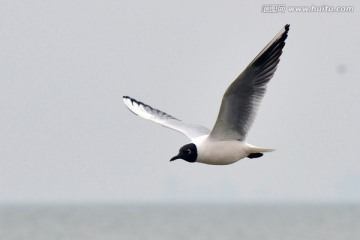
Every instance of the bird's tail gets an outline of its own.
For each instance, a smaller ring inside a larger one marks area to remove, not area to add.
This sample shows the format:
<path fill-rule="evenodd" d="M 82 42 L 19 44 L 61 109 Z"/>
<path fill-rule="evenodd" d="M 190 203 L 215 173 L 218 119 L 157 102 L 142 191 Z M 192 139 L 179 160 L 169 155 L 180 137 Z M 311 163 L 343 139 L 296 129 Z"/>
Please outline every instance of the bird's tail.
<path fill-rule="evenodd" d="M 276 150 L 277 149 L 272 149 L 264 148 L 256 147 L 251 145 L 247 146 L 249 147 L 249 152 L 252 153 L 257 153 L 272 152 Z"/>

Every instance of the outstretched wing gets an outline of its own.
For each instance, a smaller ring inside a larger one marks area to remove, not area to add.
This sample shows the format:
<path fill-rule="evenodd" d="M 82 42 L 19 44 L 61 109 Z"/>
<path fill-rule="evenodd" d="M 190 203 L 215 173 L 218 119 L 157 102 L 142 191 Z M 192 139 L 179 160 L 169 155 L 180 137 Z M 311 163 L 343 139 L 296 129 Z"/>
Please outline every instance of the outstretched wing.
<path fill-rule="evenodd" d="M 123 96 L 123 100 L 125 104 L 129 109 L 133 113 L 145 119 L 150 120 L 163 126 L 177 131 L 187 136 L 188 138 L 193 139 L 200 136 L 209 134 L 210 130 L 202 126 L 193 124 L 189 124 L 185 123 L 178 119 L 166 113 L 152 107 L 142 102 L 136 100 L 128 96 Z"/>
<path fill-rule="evenodd" d="M 219 140 L 245 140 L 247 134 L 255 118 L 258 107 L 266 91 L 266 85 L 274 74 L 278 65 L 289 29 L 289 25 L 286 25 L 255 58 L 228 88 L 223 97 L 218 117 L 210 136 L 211 138 Z"/>

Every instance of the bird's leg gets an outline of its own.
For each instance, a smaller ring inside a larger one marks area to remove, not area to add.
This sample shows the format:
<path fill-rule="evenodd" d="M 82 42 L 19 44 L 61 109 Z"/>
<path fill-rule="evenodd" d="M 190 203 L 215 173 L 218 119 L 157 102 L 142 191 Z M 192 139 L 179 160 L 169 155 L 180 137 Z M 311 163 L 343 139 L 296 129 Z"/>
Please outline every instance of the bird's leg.
<path fill-rule="evenodd" d="M 251 159 L 254 158 L 258 158 L 263 156 L 263 153 L 252 153 L 247 156 L 247 157 Z"/>

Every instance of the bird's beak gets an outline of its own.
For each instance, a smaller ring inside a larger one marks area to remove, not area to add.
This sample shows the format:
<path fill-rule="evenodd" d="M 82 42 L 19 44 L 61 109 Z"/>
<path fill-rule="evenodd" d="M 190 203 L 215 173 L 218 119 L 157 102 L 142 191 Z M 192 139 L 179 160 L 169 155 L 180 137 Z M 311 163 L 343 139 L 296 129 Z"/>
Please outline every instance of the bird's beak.
<path fill-rule="evenodd" d="M 176 159 L 180 159 L 180 156 L 178 155 L 173 157 L 170 159 L 170 162 L 176 160 Z"/>

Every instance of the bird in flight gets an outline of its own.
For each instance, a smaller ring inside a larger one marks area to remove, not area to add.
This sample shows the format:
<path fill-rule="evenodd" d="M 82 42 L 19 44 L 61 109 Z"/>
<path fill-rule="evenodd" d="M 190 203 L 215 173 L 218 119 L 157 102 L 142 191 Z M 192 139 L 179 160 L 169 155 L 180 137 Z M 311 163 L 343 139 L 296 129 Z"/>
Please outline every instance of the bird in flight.
<path fill-rule="evenodd" d="M 192 141 L 181 147 L 177 155 L 173 157 L 170 161 L 181 159 L 191 163 L 196 162 L 217 165 L 224 165 L 231 164 L 246 157 L 251 158 L 257 158 L 263 156 L 263 152 L 270 152 L 274 149 L 259 148 L 246 142 L 246 136 L 255 118 L 257 110 L 266 91 L 267 84 L 274 75 L 282 53 L 288 33 L 290 25 L 286 24 L 280 31 L 265 47 L 236 79 L 231 84 L 224 93 L 218 116 L 212 131 L 203 126 L 186 123 L 166 113 L 128 96 L 123 96 L 123 101 L 130 111 L 139 116 L 179 132 L 187 136 Z"/>

